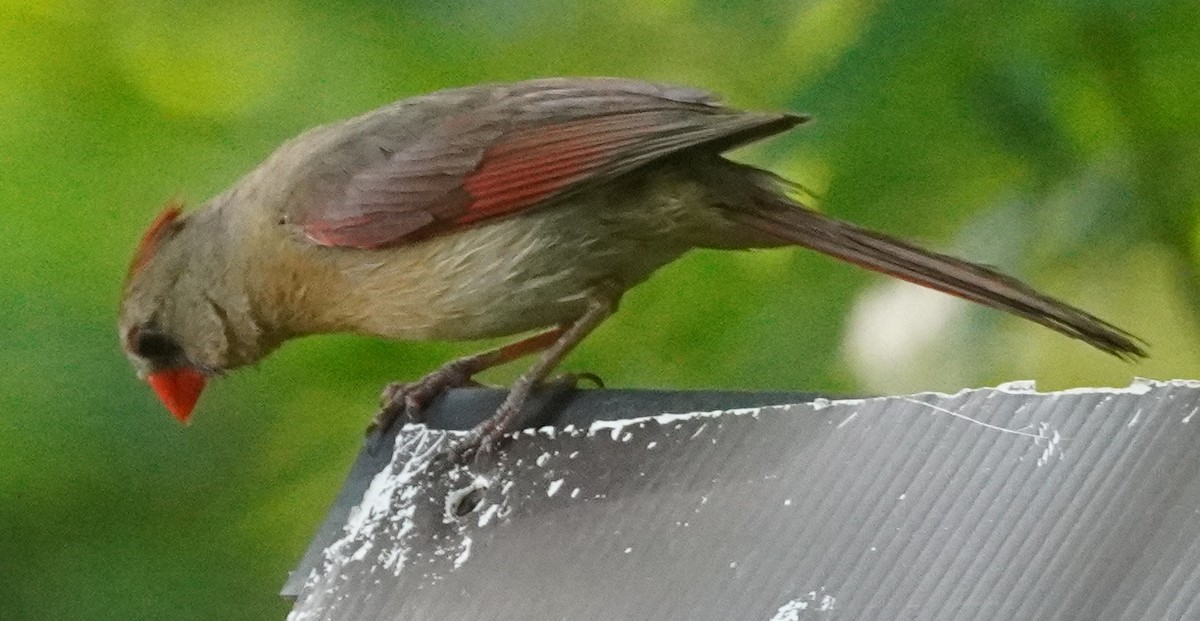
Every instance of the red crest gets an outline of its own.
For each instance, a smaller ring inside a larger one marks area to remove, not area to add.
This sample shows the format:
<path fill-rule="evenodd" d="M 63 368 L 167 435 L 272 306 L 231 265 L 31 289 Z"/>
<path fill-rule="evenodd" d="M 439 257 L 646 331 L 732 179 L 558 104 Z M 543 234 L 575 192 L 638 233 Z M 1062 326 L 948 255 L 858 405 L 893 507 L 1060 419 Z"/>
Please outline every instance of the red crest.
<path fill-rule="evenodd" d="M 161 242 L 172 228 L 172 224 L 176 222 L 182 211 L 182 204 L 177 201 L 170 201 L 145 232 L 136 249 L 129 267 L 127 278 L 131 278 L 145 266 L 153 256 Z"/>

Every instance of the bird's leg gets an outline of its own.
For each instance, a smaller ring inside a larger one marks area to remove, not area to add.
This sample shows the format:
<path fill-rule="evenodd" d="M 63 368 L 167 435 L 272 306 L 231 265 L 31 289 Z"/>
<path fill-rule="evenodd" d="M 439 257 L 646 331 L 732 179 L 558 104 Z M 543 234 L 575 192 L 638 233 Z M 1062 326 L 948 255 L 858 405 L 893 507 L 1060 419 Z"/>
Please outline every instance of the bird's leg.
<path fill-rule="evenodd" d="M 381 437 L 400 417 L 413 422 L 419 422 L 422 410 L 446 390 L 471 384 L 475 374 L 554 345 L 565 331 L 566 327 L 557 327 L 502 347 L 452 360 L 415 382 L 388 384 L 381 396 L 381 407 L 374 417 L 367 430 L 368 435 L 379 430 Z"/>
<path fill-rule="evenodd" d="M 509 431 L 518 418 L 533 389 L 544 381 L 547 377 L 569 352 L 616 310 L 621 293 L 597 289 L 590 295 L 587 309 L 582 316 L 563 330 L 552 345 L 546 347 L 538 360 L 514 382 L 505 400 L 494 415 L 475 426 L 462 440 L 450 449 L 452 458 L 461 463 L 486 456 L 495 450 L 500 439 Z"/>

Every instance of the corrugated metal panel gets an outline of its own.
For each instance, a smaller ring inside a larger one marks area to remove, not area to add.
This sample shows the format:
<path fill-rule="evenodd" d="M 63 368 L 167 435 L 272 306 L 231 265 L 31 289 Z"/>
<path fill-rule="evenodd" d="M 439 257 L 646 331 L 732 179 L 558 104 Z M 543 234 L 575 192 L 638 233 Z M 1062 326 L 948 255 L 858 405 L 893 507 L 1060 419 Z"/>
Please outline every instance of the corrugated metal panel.
<path fill-rule="evenodd" d="M 1042 394 L 1015 387 L 851 401 L 828 401 L 739 411 L 588 424 L 598 411 L 625 416 L 664 394 L 586 390 L 566 408 L 575 427 L 521 435 L 488 469 L 427 465 L 451 433 L 410 427 L 400 435 L 394 457 L 371 482 L 360 508 L 318 560 L 298 600 L 292 619 L 939 619 L 1200 619 L 1200 544 L 1200 415 L 1200 383 L 1137 384 L 1125 390 L 1087 390 Z M 491 393 L 461 392 L 442 407 L 487 414 Z M 667 393 L 703 408 L 712 403 L 765 403 L 782 396 L 703 397 L 687 393 Z M 476 487 L 479 504 L 460 518 L 445 509 Z"/>

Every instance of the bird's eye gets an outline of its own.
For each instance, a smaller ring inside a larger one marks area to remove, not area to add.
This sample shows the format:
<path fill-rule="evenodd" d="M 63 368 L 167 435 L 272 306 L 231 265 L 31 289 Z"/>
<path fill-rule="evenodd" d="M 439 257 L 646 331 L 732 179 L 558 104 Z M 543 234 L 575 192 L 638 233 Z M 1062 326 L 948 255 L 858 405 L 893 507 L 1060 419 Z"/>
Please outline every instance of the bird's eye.
<path fill-rule="evenodd" d="M 141 357 L 149 359 L 161 359 L 170 358 L 178 354 L 181 349 L 171 338 L 161 333 L 147 330 L 140 330 L 134 335 L 133 344 L 133 352 Z"/>

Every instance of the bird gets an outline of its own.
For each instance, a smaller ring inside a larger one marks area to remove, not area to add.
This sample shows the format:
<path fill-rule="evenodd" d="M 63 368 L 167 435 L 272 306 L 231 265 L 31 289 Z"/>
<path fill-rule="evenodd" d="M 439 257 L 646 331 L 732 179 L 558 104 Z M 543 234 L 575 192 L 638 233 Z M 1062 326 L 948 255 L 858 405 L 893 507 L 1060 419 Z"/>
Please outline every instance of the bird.
<path fill-rule="evenodd" d="M 169 203 L 138 242 L 122 288 L 117 335 L 134 369 L 179 421 L 187 423 L 208 380 L 259 361 L 290 339 L 322 333 L 356 333 L 396 340 L 469 340 L 522 335 L 511 344 L 450 361 L 419 380 L 388 385 L 371 428 L 386 428 L 402 417 L 419 420 L 421 411 L 446 390 L 469 384 L 483 370 L 527 356 L 538 356 L 511 386 L 501 407 L 458 442 L 453 453 L 463 459 L 489 454 L 516 424 L 531 393 L 547 382 L 565 356 L 618 308 L 622 294 L 692 249 L 739 250 L 797 246 L 1028 319 L 1126 360 L 1146 356 L 1142 342 L 1128 332 L 995 270 L 834 218 L 805 205 L 782 176 L 725 158 L 726 151 L 793 129 L 809 120 L 804 114 L 737 110 L 706 90 L 620 78 L 545 78 L 447 89 L 401 100 L 353 118 L 313 128 L 286 142 L 227 190 L 186 214 L 179 203 Z"/>

